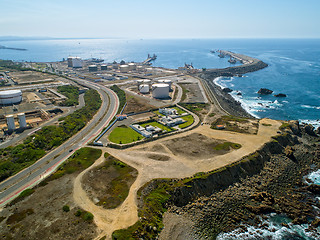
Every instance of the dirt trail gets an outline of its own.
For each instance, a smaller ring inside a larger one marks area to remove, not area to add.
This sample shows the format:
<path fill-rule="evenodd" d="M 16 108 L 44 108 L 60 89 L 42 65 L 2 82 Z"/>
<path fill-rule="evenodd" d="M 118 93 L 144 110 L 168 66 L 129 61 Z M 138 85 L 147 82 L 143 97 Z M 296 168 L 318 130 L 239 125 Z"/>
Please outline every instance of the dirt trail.
<path fill-rule="evenodd" d="M 270 140 L 272 136 L 276 135 L 279 127 L 281 123 L 277 121 L 268 119 L 262 119 L 259 124 L 259 130 L 257 135 L 239 133 L 210 129 L 210 126 L 206 125 L 201 126 L 193 130 L 151 142 L 142 145 L 143 149 L 139 146 L 124 150 L 120 150 L 108 148 L 105 150 L 115 157 L 137 169 L 139 173 L 137 179 L 131 187 L 127 198 L 122 205 L 115 209 L 111 210 L 107 210 L 97 206 L 89 199 L 81 186 L 81 179 L 84 174 L 92 168 L 102 163 L 104 159 L 103 156 L 93 165 L 80 174 L 76 179 L 74 185 L 74 199 L 77 204 L 84 209 L 93 213 L 95 217 L 95 222 L 99 229 L 100 233 L 96 240 L 106 235 L 109 240 L 113 231 L 133 225 L 138 219 L 136 197 L 137 191 L 142 185 L 151 180 L 157 178 L 178 178 L 189 177 L 198 172 L 214 170 L 236 161 L 260 148 L 265 143 Z M 193 133 L 199 133 L 210 138 L 223 140 L 242 144 L 240 149 L 231 151 L 226 154 L 207 158 L 200 160 L 191 160 L 175 154 L 165 146 L 165 142 L 170 139 L 179 138 L 189 135 Z M 148 157 L 148 155 L 155 152 L 153 148 L 156 144 L 164 146 L 164 149 L 158 153 L 169 156 L 169 161 L 157 161 Z M 270 127 L 265 125 L 271 124 Z"/>

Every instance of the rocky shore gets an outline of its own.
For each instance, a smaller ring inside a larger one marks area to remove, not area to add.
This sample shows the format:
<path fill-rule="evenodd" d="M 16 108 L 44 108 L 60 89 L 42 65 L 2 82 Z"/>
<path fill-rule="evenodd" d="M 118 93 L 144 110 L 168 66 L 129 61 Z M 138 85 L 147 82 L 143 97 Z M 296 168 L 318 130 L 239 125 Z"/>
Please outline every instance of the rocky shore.
<path fill-rule="evenodd" d="M 314 171 L 320 167 L 320 152 L 319 137 L 312 131 L 308 125 L 299 126 L 299 122 L 293 121 L 283 126 L 281 135 L 277 137 L 251 156 L 249 164 L 240 163 L 240 167 L 232 166 L 205 179 L 192 181 L 191 186 L 178 188 L 173 193 L 171 199 L 172 203 L 164 218 L 165 227 L 161 234 L 159 239 L 167 239 L 166 236 L 176 236 L 182 233 L 184 228 L 188 228 L 189 237 L 184 235 L 184 239 L 215 239 L 219 233 L 232 231 L 238 229 L 244 232 L 247 225 L 263 227 L 262 220 L 267 218 L 267 214 L 274 213 L 285 216 L 291 219 L 293 224 L 309 224 L 308 232 L 317 239 L 320 237 L 316 229 L 320 224 L 318 217 L 320 210 L 320 201 L 316 198 L 320 193 L 320 187 L 313 184 L 307 184 L 304 178 L 309 172 Z M 184 219 L 188 226 L 181 225 L 176 219 Z"/>
<path fill-rule="evenodd" d="M 251 62 L 243 65 L 237 66 L 220 69 L 208 69 L 205 71 L 197 74 L 197 76 L 207 81 L 208 85 L 212 92 L 216 97 L 219 101 L 220 105 L 228 112 L 232 115 L 236 116 L 245 117 L 253 117 L 241 107 L 241 103 L 235 100 L 227 91 L 222 91 L 224 90 L 213 82 L 215 78 L 220 77 L 226 77 L 241 76 L 244 74 L 257 71 L 269 66 L 261 60 L 242 55 L 238 54 L 240 58 L 245 58 L 246 62 Z"/>

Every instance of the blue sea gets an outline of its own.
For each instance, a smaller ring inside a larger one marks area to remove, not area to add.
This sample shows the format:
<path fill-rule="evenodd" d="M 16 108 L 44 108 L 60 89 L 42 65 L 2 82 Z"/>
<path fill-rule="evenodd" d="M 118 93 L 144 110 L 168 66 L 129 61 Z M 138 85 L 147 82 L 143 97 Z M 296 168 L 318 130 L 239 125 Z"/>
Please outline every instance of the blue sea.
<path fill-rule="evenodd" d="M 120 61 L 142 61 L 146 59 L 148 53 L 157 55 L 158 59 L 152 64 L 155 66 L 171 68 L 177 68 L 191 63 L 197 68 L 221 68 L 230 66 L 226 58 L 220 58 L 215 54 L 210 53 L 210 50 L 224 49 L 244 54 L 261 59 L 270 66 L 257 72 L 247 74 L 241 78 L 219 78 L 214 81 L 223 87 L 229 87 L 235 91 L 231 94 L 241 102 L 244 108 L 253 115 L 260 118 L 265 117 L 284 120 L 295 119 L 312 124 L 316 127 L 320 126 L 320 39 L 211 39 L 155 40 L 105 39 L 63 39 L 61 40 L 34 40 L 0 41 L 0 45 L 19 48 L 26 48 L 28 51 L 21 51 L 0 49 L 0 59 L 8 59 L 18 61 L 31 61 L 40 62 L 59 61 L 70 56 L 78 56 L 84 59 L 94 57 L 103 59 L 107 62 Z M 281 93 L 287 94 L 287 98 L 277 98 L 272 95 L 260 97 L 256 92 L 261 88 L 267 88 L 273 90 L 274 94 Z M 241 91 L 242 97 L 236 94 Z"/>
<path fill-rule="evenodd" d="M 28 51 L 5 50 L 0 48 L 0 59 L 8 59 L 18 61 L 46 62 L 59 61 L 70 56 L 78 56 L 84 59 L 94 57 L 103 59 L 107 62 L 120 61 L 142 61 L 146 59 L 148 53 L 158 55 L 157 59 L 153 64 L 154 66 L 170 68 L 176 68 L 192 63 L 195 68 L 222 68 L 232 66 L 227 62 L 227 58 L 220 58 L 209 51 L 219 49 L 228 50 L 254 57 L 262 60 L 268 64 L 268 68 L 252 73 L 248 73 L 244 77 L 220 78 L 213 80 L 222 87 L 228 87 L 234 90 L 231 95 L 241 102 L 243 107 L 254 116 L 261 118 L 265 117 L 283 120 L 295 119 L 312 124 L 316 127 L 320 126 L 320 39 L 214 39 L 202 40 L 196 39 L 158 40 L 104 39 L 65 39 L 63 40 L 40 40 L 0 41 L 0 45 L 9 47 L 24 48 Z M 248 226 L 248 231 L 244 233 L 235 232 L 219 235 L 218 239 L 320 239 L 320 232 L 312 233 L 306 231 L 308 226 L 292 225 L 289 220 L 282 216 L 270 215 L 268 221 L 266 221 L 267 227 L 259 228 Z M 261 88 L 267 88 L 273 90 L 274 94 L 281 93 L 287 94 L 287 98 L 277 98 L 272 95 L 260 96 L 256 92 Z M 316 183 L 320 185 L 320 171 L 316 171 L 308 177 Z M 288 227 L 281 226 L 282 221 L 288 223 Z M 241 92 L 241 96 L 236 94 Z"/>

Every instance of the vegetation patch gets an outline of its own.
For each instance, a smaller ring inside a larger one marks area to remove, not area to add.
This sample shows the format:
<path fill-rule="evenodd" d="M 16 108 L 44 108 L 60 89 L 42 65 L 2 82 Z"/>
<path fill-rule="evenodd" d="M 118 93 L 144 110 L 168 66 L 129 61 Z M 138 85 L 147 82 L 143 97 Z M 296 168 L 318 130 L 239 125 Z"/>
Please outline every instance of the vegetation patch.
<path fill-rule="evenodd" d="M 143 136 L 135 131 L 131 128 L 126 126 L 121 126 L 123 127 L 117 127 L 111 132 L 109 136 L 109 140 L 114 143 L 121 144 L 125 144 L 133 142 L 138 141 L 144 138 Z"/>
<path fill-rule="evenodd" d="M 78 97 L 79 99 L 79 88 L 75 86 L 71 85 L 66 85 L 64 86 L 60 86 L 57 88 L 59 93 L 60 93 L 67 97 L 68 98 L 64 101 L 60 103 L 60 106 L 75 106 L 79 104 Z"/>
<path fill-rule="evenodd" d="M 119 106 L 118 113 L 120 113 L 126 102 L 126 96 L 125 92 L 116 85 L 114 85 L 109 88 L 116 93 L 119 99 Z"/>
<path fill-rule="evenodd" d="M 179 125 L 179 129 L 180 128 L 182 129 L 187 127 L 193 124 L 194 123 L 194 119 L 192 115 L 189 115 L 181 117 L 183 120 L 188 121 L 184 123 Z"/>
<path fill-rule="evenodd" d="M 122 162 L 110 155 L 106 153 L 105 156 L 106 160 L 103 164 L 91 170 L 84 176 L 83 180 L 83 184 L 86 188 L 88 195 L 92 198 L 96 205 L 103 206 L 104 208 L 111 209 L 118 207 L 127 197 L 131 186 L 135 180 L 138 174 L 137 170 Z"/>
<path fill-rule="evenodd" d="M 178 107 L 172 107 L 173 109 L 177 110 L 178 115 L 181 115 L 182 114 L 187 112 Z"/>
<path fill-rule="evenodd" d="M 35 192 L 35 190 L 33 189 L 27 189 L 23 191 L 22 191 L 17 198 L 16 198 L 9 204 L 12 205 L 16 204 L 16 203 L 21 201 Z"/>
<path fill-rule="evenodd" d="M 193 104 L 185 103 L 180 103 L 181 106 L 195 113 L 199 112 L 205 109 L 208 105 L 207 103 L 197 103 Z"/>
<path fill-rule="evenodd" d="M 226 142 L 219 144 L 215 146 L 214 145 L 214 150 L 220 151 L 221 150 L 230 150 L 230 148 L 234 149 L 238 149 L 242 147 L 241 144 L 229 142 Z"/>
<path fill-rule="evenodd" d="M 163 130 L 167 132 L 170 132 L 175 130 L 171 128 L 170 128 L 155 121 L 150 121 L 150 122 L 139 124 L 143 127 L 146 127 L 148 125 L 156 127 L 158 127 Z"/>
<path fill-rule="evenodd" d="M 62 121 L 58 126 L 56 125 L 46 126 L 32 135 L 25 139 L 23 143 L 13 147 L 11 146 L 0 150 L 0 182 L 29 166 L 42 157 L 49 151 L 60 145 L 83 128 L 92 118 L 93 116 L 101 106 L 101 98 L 97 91 L 90 89 L 85 93 L 84 98 L 86 105 L 82 108 L 74 112 L 66 117 L 61 119 Z"/>
<path fill-rule="evenodd" d="M 226 115 L 219 118 L 212 123 L 211 126 L 212 129 L 219 129 L 218 125 L 220 125 L 224 126 L 225 130 L 230 131 L 232 131 L 242 133 L 250 133 L 255 134 L 257 133 L 259 124 L 258 124 L 257 120 L 253 120 L 245 118 L 236 117 L 234 116 Z"/>
<path fill-rule="evenodd" d="M 182 89 L 182 93 L 181 100 L 179 101 L 184 102 L 186 100 L 187 96 L 187 95 L 189 91 L 186 87 L 183 86 L 183 84 L 178 84 Z"/>
<path fill-rule="evenodd" d="M 85 147 L 78 150 L 71 156 L 69 158 L 64 164 L 60 166 L 56 172 L 43 181 L 42 185 L 48 182 L 59 178 L 66 174 L 71 174 L 75 172 L 79 172 L 87 168 L 93 164 L 101 155 L 102 153 L 101 149 L 89 148 L 90 147 Z"/>
<path fill-rule="evenodd" d="M 287 122 L 283 123 L 282 124 L 279 128 L 281 130 L 289 129 L 290 127 L 290 123 L 285 123 Z"/>
<path fill-rule="evenodd" d="M 6 220 L 7 225 L 10 225 L 21 221 L 27 217 L 29 215 L 33 214 L 34 212 L 34 210 L 32 209 L 27 209 L 23 210 L 24 211 L 14 213 L 8 217 L 7 222 Z"/>
<path fill-rule="evenodd" d="M 272 126 L 272 124 L 270 124 L 262 123 L 263 126 Z"/>

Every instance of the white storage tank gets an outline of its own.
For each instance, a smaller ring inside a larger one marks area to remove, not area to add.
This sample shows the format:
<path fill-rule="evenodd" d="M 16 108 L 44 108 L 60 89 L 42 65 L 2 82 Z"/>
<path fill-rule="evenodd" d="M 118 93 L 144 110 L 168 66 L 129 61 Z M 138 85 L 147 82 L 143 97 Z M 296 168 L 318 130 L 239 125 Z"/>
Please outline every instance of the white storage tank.
<path fill-rule="evenodd" d="M 129 66 L 127 65 L 120 65 L 120 72 L 125 73 L 127 73 L 129 70 Z"/>
<path fill-rule="evenodd" d="M 129 63 L 128 66 L 129 66 L 129 70 L 132 71 L 132 70 L 136 70 L 136 64 L 134 63 Z"/>
<path fill-rule="evenodd" d="M 139 86 L 139 89 L 140 93 L 147 94 L 145 93 L 149 93 L 150 90 L 149 85 L 145 84 L 143 84 Z"/>
<path fill-rule="evenodd" d="M 137 80 L 137 84 L 138 88 L 142 83 L 143 85 L 143 80 Z"/>
<path fill-rule="evenodd" d="M 27 127 L 26 118 L 24 113 L 20 113 L 17 115 L 18 117 L 20 128 L 26 128 Z"/>
<path fill-rule="evenodd" d="M 168 80 L 164 80 L 163 84 L 164 83 L 169 85 L 169 89 L 170 87 L 171 89 L 172 81 L 167 79 Z"/>
<path fill-rule="evenodd" d="M 158 83 L 157 84 L 153 84 L 152 87 L 152 94 L 154 98 L 160 98 L 158 99 L 168 98 L 169 96 L 169 86 L 168 84 Z"/>
<path fill-rule="evenodd" d="M 18 103 L 22 101 L 22 91 L 20 90 L 9 90 L 5 91 L 0 91 L 0 104 L 6 105 L 7 104 L 13 104 Z"/>
<path fill-rule="evenodd" d="M 106 65 L 101 65 L 101 70 L 108 70 L 108 66 Z"/>
<path fill-rule="evenodd" d="M 98 69 L 97 65 L 90 65 L 88 66 L 89 72 L 94 72 L 98 70 Z"/>
<path fill-rule="evenodd" d="M 146 84 L 150 85 L 151 84 L 151 80 L 145 79 L 147 80 L 143 80 L 143 83 Z"/>
<path fill-rule="evenodd" d="M 8 130 L 11 131 L 15 130 L 15 123 L 13 115 L 9 115 L 7 116 L 6 117 Z"/>

